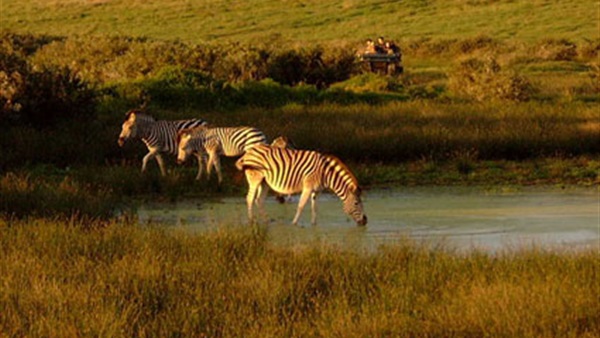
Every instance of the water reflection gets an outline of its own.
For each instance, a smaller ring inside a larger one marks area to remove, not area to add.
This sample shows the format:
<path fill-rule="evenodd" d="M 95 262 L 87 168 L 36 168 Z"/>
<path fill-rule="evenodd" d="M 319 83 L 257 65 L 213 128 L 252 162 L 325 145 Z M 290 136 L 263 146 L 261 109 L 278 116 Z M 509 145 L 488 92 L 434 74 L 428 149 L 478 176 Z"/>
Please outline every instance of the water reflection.
<path fill-rule="evenodd" d="M 297 199 L 281 206 L 271 197 L 267 200 L 266 209 L 268 217 L 269 234 L 274 241 L 286 245 L 320 242 L 358 249 L 370 249 L 409 238 L 435 245 L 442 243 L 460 250 L 476 247 L 491 251 L 511 247 L 521 247 L 533 244 L 544 247 L 600 247 L 600 212 L 598 188 L 562 190 L 558 189 L 528 189 L 517 191 L 490 191 L 480 188 L 459 188 L 421 187 L 368 191 L 364 199 L 365 209 L 369 218 L 369 226 L 359 228 L 342 212 L 341 203 L 334 195 L 320 195 L 318 203 L 318 226 L 310 226 L 310 205 L 306 207 L 300 221 L 301 226 L 295 227 L 290 224 L 296 209 Z M 241 195 L 211 202 L 184 201 L 173 204 L 149 204 L 141 206 L 138 211 L 140 222 L 156 222 L 184 227 L 194 230 L 212 229 L 224 225 L 242 225 L 247 223 L 245 200 Z"/>

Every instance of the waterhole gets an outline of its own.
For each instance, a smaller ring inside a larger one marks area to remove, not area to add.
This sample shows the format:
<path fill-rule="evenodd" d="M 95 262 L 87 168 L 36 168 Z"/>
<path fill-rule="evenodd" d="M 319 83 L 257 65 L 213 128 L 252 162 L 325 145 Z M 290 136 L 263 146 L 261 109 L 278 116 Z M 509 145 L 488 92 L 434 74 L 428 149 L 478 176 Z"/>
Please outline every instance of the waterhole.
<path fill-rule="evenodd" d="M 487 189 L 475 187 L 419 187 L 369 190 L 363 197 L 364 208 L 370 223 L 365 227 L 358 226 L 343 213 L 341 201 L 334 195 L 321 194 L 318 199 L 318 217 L 316 227 L 310 224 L 310 202 L 305 208 L 298 226 L 290 225 L 296 210 L 298 196 L 284 204 L 279 204 L 272 195 L 268 197 L 261 223 L 266 224 L 271 240 L 283 245 L 300 245 L 317 242 L 331 244 L 345 248 L 374 249 L 380 246 L 410 239 L 430 245 L 439 245 L 458 250 L 475 248 L 493 251 L 505 249 L 518 249 L 528 246 L 535 246 L 543 248 L 600 248 L 600 190 L 596 188 L 567 189 L 551 188 L 511 189 Z M 209 201 L 185 200 L 174 203 L 150 203 L 139 206 L 138 216 L 141 223 L 157 223 L 185 228 L 194 231 L 202 231 L 227 226 L 248 226 L 244 195 Z"/>

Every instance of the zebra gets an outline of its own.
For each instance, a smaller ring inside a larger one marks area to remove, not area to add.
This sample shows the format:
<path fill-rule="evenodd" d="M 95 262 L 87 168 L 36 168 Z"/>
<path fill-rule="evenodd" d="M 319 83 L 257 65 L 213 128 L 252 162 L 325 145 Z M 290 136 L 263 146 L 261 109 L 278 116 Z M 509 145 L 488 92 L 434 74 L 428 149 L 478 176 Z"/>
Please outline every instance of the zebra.
<path fill-rule="evenodd" d="M 288 137 L 284 136 L 279 136 L 272 141 L 270 145 L 273 147 L 287 148 L 290 149 L 296 149 L 296 147 L 294 144 Z"/>
<path fill-rule="evenodd" d="M 276 147 L 292 149 L 297 149 L 293 142 L 287 137 L 285 136 L 280 136 L 276 138 L 269 144 L 273 147 Z M 276 200 L 281 204 L 283 204 L 291 200 L 291 196 L 290 194 L 286 195 L 278 194 L 276 196 Z"/>
<path fill-rule="evenodd" d="M 122 130 L 118 139 L 118 144 L 122 147 L 129 138 L 140 138 L 145 144 L 149 151 L 143 158 L 141 171 L 145 172 L 148 161 L 155 157 L 162 175 L 165 176 L 166 172 L 161 152 L 170 153 L 176 155 L 177 151 L 176 137 L 179 130 L 207 125 L 206 121 L 202 119 L 174 120 L 173 121 L 161 120 L 157 121 L 152 116 L 148 115 L 137 109 L 132 109 L 126 113 L 126 118 L 122 125 Z M 202 167 L 202 158 L 198 155 L 199 172 Z"/>
<path fill-rule="evenodd" d="M 279 194 L 292 194 L 301 192 L 299 203 L 292 224 L 296 225 L 307 201 L 311 197 L 311 223 L 316 225 L 316 199 L 319 192 L 325 189 L 331 190 L 343 201 L 343 210 L 359 225 L 367 225 L 367 217 L 364 213 L 361 198 L 361 189 L 356 178 L 343 162 L 334 156 L 325 155 L 315 151 L 290 149 L 265 145 L 257 145 L 246 152 L 236 163 L 236 167 L 240 170 L 244 170 L 249 187 L 246 199 L 249 220 L 253 221 L 253 204 L 255 203 L 262 209 L 267 190 L 264 183 Z"/>
<path fill-rule="evenodd" d="M 206 165 L 208 179 L 210 177 L 213 166 L 218 176 L 219 185 L 222 183 L 222 177 L 220 161 L 219 155 L 230 157 L 242 155 L 245 151 L 253 146 L 266 143 L 266 137 L 263 132 L 253 127 L 220 127 L 210 128 L 202 126 L 197 128 L 181 130 L 177 135 L 178 149 L 177 160 L 178 164 L 185 162 L 189 155 L 193 154 L 198 157 L 208 153 L 208 161 Z M 201 177 L 202 174 L 200 170 L 197 179 Z"/>

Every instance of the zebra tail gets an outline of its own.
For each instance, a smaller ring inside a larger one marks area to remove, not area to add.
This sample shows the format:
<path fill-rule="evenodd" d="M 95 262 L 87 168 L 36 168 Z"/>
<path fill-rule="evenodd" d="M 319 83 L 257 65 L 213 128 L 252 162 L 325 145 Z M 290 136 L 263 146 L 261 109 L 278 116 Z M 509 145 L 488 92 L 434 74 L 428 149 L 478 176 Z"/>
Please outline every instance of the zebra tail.
<path fill-rule="evenodd" d="M 244 156 L 243 156 L 237 160 L 235 164 L 236 168 L 241 171 L 244 171 L 250 169 L 258 170 L 263 169 L 261 166 L 253 165 L 244 161 Z"/>

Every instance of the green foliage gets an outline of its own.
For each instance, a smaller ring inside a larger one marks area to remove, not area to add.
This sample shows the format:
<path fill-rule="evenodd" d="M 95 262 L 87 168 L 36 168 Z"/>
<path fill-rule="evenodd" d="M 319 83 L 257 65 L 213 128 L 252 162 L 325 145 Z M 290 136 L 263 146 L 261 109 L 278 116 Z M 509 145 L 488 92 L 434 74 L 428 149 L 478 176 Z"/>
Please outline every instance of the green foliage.
<path fill-rule="evenodd" d="M 535 91 L 533 85 L 524 77 L 512 72 L 502 72 L 501 68 L 495 59 L 490 57 L 484 60 L 471 58 L 461 62 L 450 78 L 449 82 L 449 86 L 454 92 L 468 96 L 478 101 L 482 101 L 490 99 L 500 99 L 520 102 L 529 100 Z"/>
<path fill-rule="evenodd" d="M 346 79 L 357 71 L 355 56 L 352 48 L 325 48 L 318 46 L 306 48 L 297 48 L 291 45 L 282 45 L 275 43 L 268 45 L 262 44 L 255 46 L 238 43 L 214 45 L 215 44 L 189 45 L 178 42 L 160 41 L 122 37 L 84 37 L 73 36 L 62 40 L 56 40 L 44 46 L 32 58 L 33 64 L 67 67 L 87 81 L 105 83 L 165 77 L 163 69 L 175 67 L 187 72 L 199 72 L 218 81 L 234 83 L 246 81 L 256 81 L 271 78 L 282 84 L 293 85 L 304 83 L 315 85 L 320 88 L 326 87 L 335 82 Z"/>
<path fill-rule="evenodd" d="M 397 82 L 395 78 L 372 73 L 361 74 L 346 81 L 335 84 L 331 89 L 340 89 L 352 92 L 362 93 L 365 92 L 386 92 L 395 89 Z"/>
<path fill-rule="evenodd" d="M 75 119 L 79 121 L 91 121 L 94 117 L 95 101 L 95 92 L 83 81 L 67 68 L 43 68 L 39 69 L 31 67 L 25 59 L 20 58 L 18 54 L 14 52 L 0 50 L 0 62 L 2 67 L 0 71 L 0 122 L 7 123 L 7 119 L 11 123 L 31 125 L 38 127 L 48 127 L 68 119 Z"/>

